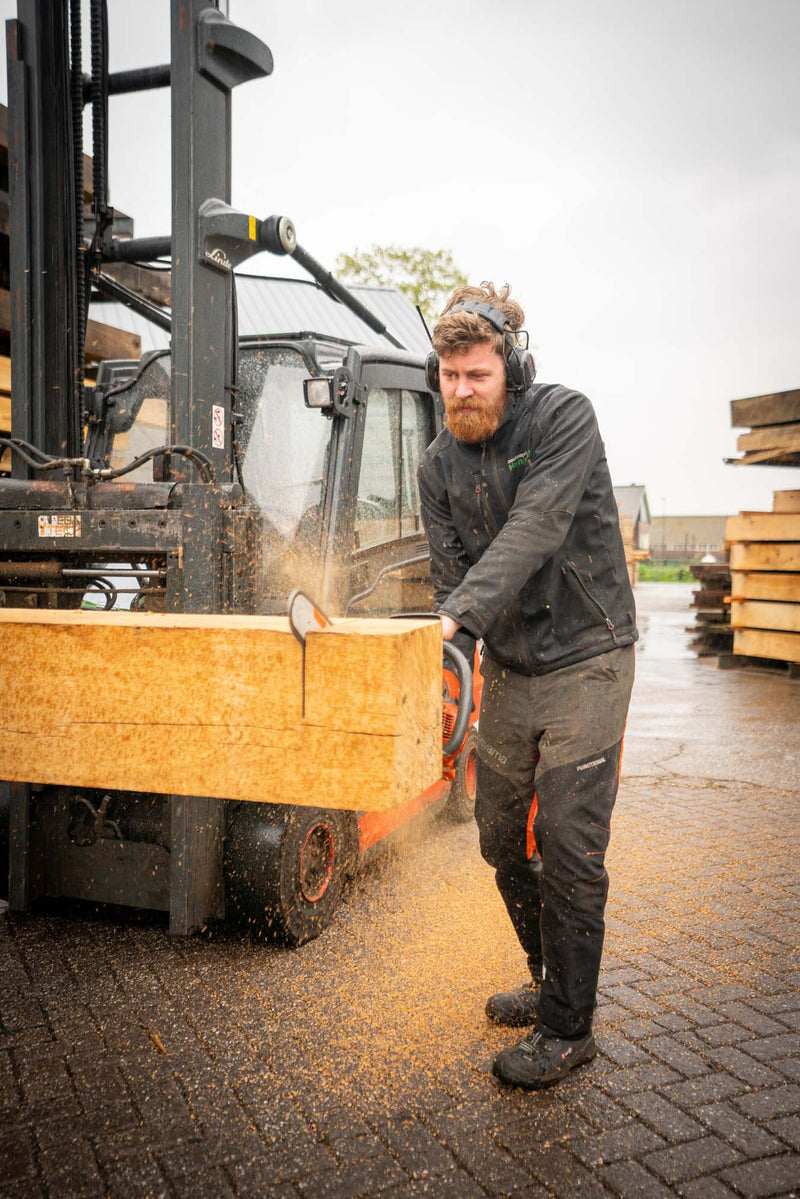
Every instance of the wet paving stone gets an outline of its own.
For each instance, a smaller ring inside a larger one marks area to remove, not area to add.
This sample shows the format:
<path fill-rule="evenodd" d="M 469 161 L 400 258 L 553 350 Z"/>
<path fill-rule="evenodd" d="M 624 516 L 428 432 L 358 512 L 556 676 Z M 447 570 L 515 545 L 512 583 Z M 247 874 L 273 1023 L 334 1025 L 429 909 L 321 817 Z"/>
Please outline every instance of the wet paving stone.
<path fill-rule="evenodd" d="M 0 918 L 0 1197 L 257 1196 L 264 1199 L 327 1199 L 513 1196 L 517 1199 L 684 1196 L 690 1199 L 795 1195 L 800 1184 L 800 983 L 791 949 L 800 942 L 797 787 L 767 766 L 777 738 L 787 739 L 800 694 L 800 681 L 722 671 L 664 646 L 688 621 L 673 595 L 642 592 L 645 631 L 611 845 L 609 917 L 596 1027 L 599 1057 L 555 1088 L 537 1094 L 505 1089 L 491 1074 L 492 1058 L 520 1035 L 486 1023 L 486 995 L 521 982 L 526 969 L 471 825 L 455 826 L 425 815 L 396 846 L 373 855 L 353 885 L 332 928 L 298 952 L 252 942 L 224 927 L 185 941 L 168 937 L 163 917 L 69 904 Z M 686 739 L 677 744 L 663 716 L 678 705 Z M 769 853 L 758 851 L 769 828 Z M 736 748 L 749 738 L 748 759 Z"/>

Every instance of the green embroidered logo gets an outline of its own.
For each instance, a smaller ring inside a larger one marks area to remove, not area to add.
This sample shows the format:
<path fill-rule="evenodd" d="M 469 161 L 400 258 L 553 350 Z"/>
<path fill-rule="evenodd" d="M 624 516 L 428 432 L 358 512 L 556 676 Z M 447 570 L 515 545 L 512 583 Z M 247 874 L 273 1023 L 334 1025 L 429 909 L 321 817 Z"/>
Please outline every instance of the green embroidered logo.
<path fill-rule="evenodd" d="M 508 468 L 512 471 L 521 467 L 530 461 L 530 451 L 526 451 L 508 460 Z"/>

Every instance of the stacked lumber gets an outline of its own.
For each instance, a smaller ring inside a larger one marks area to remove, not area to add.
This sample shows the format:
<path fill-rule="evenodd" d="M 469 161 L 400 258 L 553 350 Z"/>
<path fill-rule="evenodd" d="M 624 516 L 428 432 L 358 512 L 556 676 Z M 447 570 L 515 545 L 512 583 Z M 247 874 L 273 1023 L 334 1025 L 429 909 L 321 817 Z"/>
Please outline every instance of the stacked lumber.
<path fill-rule="evenodd" d="M 110 359 L 138 359 L 141 355 L 141 338 L 137 335 L 89 318 L 86 325 L 85 365 L 91 372 L 98 362 Z M 10 211 L 7 183 L 0 182 L 0 345 L 4 350 L 8 348 L 11 323 L 11 298 L 8 286 L 10 277 L 9 258 Z M 124 264 L 117 264 L 110 271 L 128 285 L 133 280 L 138 290 L 156 292 L 160 302 L 169 302 L 169 282 L 164 280 L 161 272 L 148 271 Z M 11 359 L 0 352 L 0 436 L 9 435 L 11 431 Z M 8 111 L 6 105 L 0 105 L 0 180 L 8 174 Z M 84 154 L 83 168 L 85 216 L 91 219 L 92 175 L 92 160 Z M 115 211 L 114 230 L 117 234 L 132 231 L 132 221 Z M 11 451 L 0 451 L 0 476 L 8 474 L 11 464 Z"/>
<path fill-rule="evenodd" d="M 638 583 L 639 573 L 639 563 L 649 560 L 650 556 L 649 550 L 636 549 L 634 545 L 635 528 L 633 519 L 618 510 L 620 530 L 623 542 L 626 564 L 631 585 L 635 587 Z"/>
<path fill-rule="evenodd" d="M 730 547 L 731 583 L 731 625 L 734 630 L 733 654 L 800 664 L 800 490 L 775 492 L 773 512 L 744 512 L 728 520 L 725 537 Z"/>
<path fill-rule="evenodd" d="M 441 630 L 438 622 L 355 619 L 337 621 L 331 628 L 309 634 L 304 653 L 286 618 L 0 609 L 0 691 L 4 696 L 0 738 L 0 778 L 14 781 L 213 797 L 362 810 L 385 810 L 402 805 L 437 782 L 442 771 Z"/>
<path fill-rule="evenodd" d="M 730 624 L 731 571 L 727 562 L 719 563 L 692 563 L 691 572 L 700 585 L 693 593 L 692 605 L 695 609 L 695 624 L 686 630 L 694 635 L 690 646 L 700 657 L 713 656 L 730 652 L 732 648 L 733 634 Z"/>
<path fill-rule="evenodd" d="M 734 428 L 746 427 L 751 430 L 737 437 L 737 449 L 743 452 L 743 457 L 734 460 L 734 464 L 790 465 L 800 465 L 800 389 L 731 401 L 731 423 Z"/>

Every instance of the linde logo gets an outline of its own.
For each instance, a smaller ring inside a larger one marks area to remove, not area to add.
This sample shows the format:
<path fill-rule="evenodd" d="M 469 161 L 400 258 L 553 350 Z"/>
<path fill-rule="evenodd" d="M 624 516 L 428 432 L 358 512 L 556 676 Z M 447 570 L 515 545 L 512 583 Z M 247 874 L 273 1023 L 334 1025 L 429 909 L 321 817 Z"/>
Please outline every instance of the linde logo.
<path fill-rule="evenodd" d="M 510 471 L 513 471 L 525 465 L 530 459 L 530 451 L 525 451 L 508 460 L 508 466 Z"/>

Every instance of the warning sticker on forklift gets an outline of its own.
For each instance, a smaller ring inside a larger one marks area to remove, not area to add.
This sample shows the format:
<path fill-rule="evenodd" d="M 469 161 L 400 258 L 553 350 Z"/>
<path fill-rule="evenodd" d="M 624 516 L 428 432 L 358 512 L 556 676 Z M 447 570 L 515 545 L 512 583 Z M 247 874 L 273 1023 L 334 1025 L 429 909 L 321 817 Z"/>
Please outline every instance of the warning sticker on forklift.
<path fill-rule="evenodd" d="M 214 448 L 225 448 L 224 412 L 224 407 L 219 405 L 212 405 L 212 444 Z"/>
<path fill-rule="evenodd" d="M 80 515 L 62 514 L 38 515 L 38 537 L 47 537 L 62 538 L 66 537 L 73 538 L 81 536 L 81 519 Z"/>

